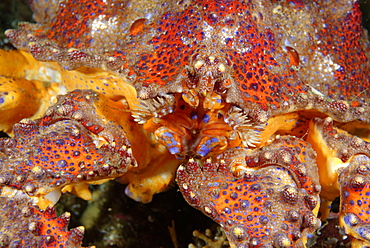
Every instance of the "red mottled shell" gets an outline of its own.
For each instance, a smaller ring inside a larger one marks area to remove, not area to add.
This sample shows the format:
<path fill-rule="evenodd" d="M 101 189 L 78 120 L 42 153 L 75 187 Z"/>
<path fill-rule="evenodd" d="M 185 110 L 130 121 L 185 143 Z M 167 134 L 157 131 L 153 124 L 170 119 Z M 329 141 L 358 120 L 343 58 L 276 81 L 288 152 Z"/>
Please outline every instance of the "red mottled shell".
<path fill-rule="evenodd" d="M 258 121 L 265 122 L 269 116 L 294 110 L 313 108 L 327 113 L 337 120 L 348 121 L 360 117 L 368 123 L 369 119 L 360 108 L 367 107 L 366 100 L 370 95 L 366 89 L 369 85 L 369 71 L 367 38 L 362 29 L 360 22 L 361 15 L 357 3 L 342 2 L 262 1 L 229 1 L 225 0 L 211 1 L 181 1 L 177 2 L 157 1 L 64 1 L 51 7 L 49 1 L 33 1 L 33 8 L 38 11 L 34 15 L 39 24 L 22 24 L 20 30 L 7 32 L 8 36 L 17 47 L 29 49 L 36 58 L 44 60 L 56 60 L 69 69 L 84 65 L 107 68 L 124 76 L 136 87 L 141 98 L 149 98 L 163 93 L 182 92 L 188 87 L 193 87 L 209 72 L 215 80 L 214 91 L 223 93 L 227 101 L 242 107 Z M 197 72 L 197 63 L 207 61 L 210 57 L 214 58 L 213 63 L 223 69 L 205 68 L 205 72 Z M 344 100 L 354 107 L 345 109 L 328 103 L 333 100 Z M 233 79 L 230 87 L 226 78 Z"/>
<path fill-rule="evenodd" d="M 80 248 L 82 243 L 83 236 L 85 228 L 81 227 L 75 228 L 68 231 L 68 226 L 71 214 L 67 213 L 57 217 L 54 207 L 49 206 L 46 210 L 42 210 L 23 194 L 18 193 L 18 194 L 14 199 L 10 200 L 6 197 L 0 197 L 0 202 L 1 214 L 0 218 L 1 242 L 2 247 L 35 247 L 62 248 L 66 247 L 73 248 Z"/>
<path fill-rule="evenodd" d="M 330 201 L 341 194 L 341 225 L 357 242 L 369 242 L 369 230 L 358 227 L 359 221 L 368 222 L 367 207 L 369 183 L 369 136 L 360 132 L 370 124 L 369 91 L 370 53 L 367 35 L 361 27 L 359 5 L 356 1 L 246 0 L 183 0 L 179 1 L 147 0 L 52 1 L 48 0 L 35 0 L 31 2 L 37 24 L 21 23 L 19 30 L 9 30 L 6 34 L 17 48 L 30 51 L 37 60 L 56 61 L 66 69 L 80 69 L 76 74 L 57 69 L 62 79 L 56 86 L 59 95 L 79 87 L 61 98 L 39 120 L 25 120 L 14 126 L 14 138 L 0 140 L 0 185 L 28 193 L 16 208 L 32 206 L 45 224 L 54 222 L 56 216 L 50 209 L 42 212 L 30 201 L 66 186 L 121 177 L 119 181 L 130 184 L 124 192 L 135 200 L 149 202 L 153 194 L 164 190 L 176 174 L 180 190 L 188 202 L 216 221 L 224 228 L 231 246 L 246 246 L 303 247 L 321 222 L 317 219 L 320 190 L 324 200 Z M 65 230 L 68 217 L 58 218 L 65 238 L 72 235 Z M 3 198 L 3 210 L 8 211 L 13 202 Z M 31 221 L 29 231 L 40 230 Z M 4 81 L 9 85 L 22 85 L 18 82 Z M 80 89 L 95 89 L 102 94 Z M 39 91 L 47 91 L 46 82 Z M 16 90 L 10 96 L 22 96 Z"/>

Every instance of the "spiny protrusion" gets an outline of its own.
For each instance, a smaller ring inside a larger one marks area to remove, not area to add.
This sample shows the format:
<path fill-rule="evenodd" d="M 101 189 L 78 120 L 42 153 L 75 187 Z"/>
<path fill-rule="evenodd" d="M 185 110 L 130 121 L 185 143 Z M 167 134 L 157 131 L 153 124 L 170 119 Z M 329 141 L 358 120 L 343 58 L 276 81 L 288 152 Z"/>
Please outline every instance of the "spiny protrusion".
<path fill-rule="evenodd" d="M 299 194 L 297 188 L 290 185 L 286 185 L 288 186 L 285 186 L 282 192 L 282 197 L 284 201 L 290 204 L 296 204 L 298 200 Z"/>

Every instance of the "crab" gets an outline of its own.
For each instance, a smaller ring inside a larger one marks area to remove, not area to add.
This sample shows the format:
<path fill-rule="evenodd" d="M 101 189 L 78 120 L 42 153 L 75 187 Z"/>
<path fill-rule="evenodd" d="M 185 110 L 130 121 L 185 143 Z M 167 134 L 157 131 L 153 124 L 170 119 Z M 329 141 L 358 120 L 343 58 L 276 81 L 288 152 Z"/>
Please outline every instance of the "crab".
<path fill-rule="evenodd" d="M 53 207 L 62 193 L 70 192 L 84 199 L 92 199 L 88 184 L 100 184 L 113 179 L 127 185 L 125 193 L 137 201 L 148 203 L 156 193 L 163 192 L 175 179 L 183 196 L 189 204 L 211 218 L 223 228 L 231 247 L 306 247 L 307 241 L 328 215 L 332 201 L 340 196 L 339 225 L 351 239 L 351 247 L 370 247 L 370 194 L 369 91 L 370 53 L 367 34 L 362 28 L 358 1 L 326 1 L 274 0 L 248 1 L 238 0 L 130 1 L 126 0 L 80 1 L 55 1 L 39 0 L 31 2 L 36 24 L 21 23 L 18 30 L 7 30 L 6 35 L 18 50 L 0 52 L 1 78 L 0 127 L 12 137 L 0 139 L 0 176 L 2 213 L 0 225 L 0 244 L 5 247 L 81 247 L 84 228 L 80 227 L 68 231 L 69 213 L 57 217 Z"/>

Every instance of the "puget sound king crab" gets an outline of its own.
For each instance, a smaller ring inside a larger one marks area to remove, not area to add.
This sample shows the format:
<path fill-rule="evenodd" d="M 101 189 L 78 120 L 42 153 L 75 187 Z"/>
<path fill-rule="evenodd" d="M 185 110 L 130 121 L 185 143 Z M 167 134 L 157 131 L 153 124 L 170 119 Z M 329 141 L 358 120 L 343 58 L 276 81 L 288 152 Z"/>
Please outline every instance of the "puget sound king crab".
<path fill-rule="evenodd" d="M 369 141 L 370 53 L 367 35 L 361 24 L 361 16 L 358 1 L 250 0 L 182 0 L 178 1 L 80 0 L 31 0 L 36 24 L 21 23 L 18 30 L 7 30 L 6 35 L 18 50 L 0 52 L 0 128 L 12 137 L 0 139 L 0 176 L 1 194 L 0 247 L 80 247 L 84 230 L 82 226 L 68 231 L 69 213 L 57 217 L 53 207 L 62 192 L 70 192 L 85 199 L 91 198 L 87 184 L 99 184 L 114 178 L 127 185 L 126 194 L 137 201 L 150 202 L 154 194 L 161 192 L 175 179 L 186 201 L 221 225 L 232 247 L 305 247 L 307 241 L 320 226 L 319 211 L 322 220 L 327 218 L 331 202 L 340 196 L 339 225 L 350 238 L 352 247 L 370 247 L 370 145 Z"/>

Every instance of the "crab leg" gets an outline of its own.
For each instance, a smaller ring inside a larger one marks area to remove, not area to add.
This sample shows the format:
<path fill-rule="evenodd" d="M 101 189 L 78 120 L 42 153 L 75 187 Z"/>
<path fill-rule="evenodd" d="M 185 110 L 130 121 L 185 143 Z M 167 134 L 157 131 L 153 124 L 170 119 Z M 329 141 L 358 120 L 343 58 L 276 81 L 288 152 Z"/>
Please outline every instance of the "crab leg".
<path fill-rule="evenodd" d="M 320 189 L 315 161 L 315 154 L 309 144 L 295 137 L 286 137 L 277 139 L 269 145 L 260 149 L 250 150 L 243 148 L 237 148 L 229 149 L 214 160 L 197 161 L 191 158 L 186 165 L 181 165 L 177 172 L 177 182 L 183 195 L 190 205 L 200 210 L 221 225 L 224 229 L 232 247 L 242 247 L 250 245 L 254 247 L 271 247 L 271 243 L 275 247 L 304 247 L 308 237 L 320 226 L 320 222 L 316 217 L 319 204 L 318 196 Z"/>
<path fill-rule="evenodd" d="M 123 128 L 111 119 L 119 118 L 126 122 L 130 115 L 121 113 L 125 108 L 121 102 L 114 102 L 92 91 L 74 91 L 65 96 L 59 97 L 57 104 L 49 108 L 45 116 L 35 121 L 25 119 L 14 126 L 14 138 L 4 138 L 0 140 L 0 203 L 4 214 L 8 213 L 13 207 L 15 211 L 22 212 L 23 216 L 33 214 L 28 225 L 19 225 L 11 215 L 3 217 L 0 226 L 1 242 L 12 244 L 22 235 L 22 243 L 27 244 L 34 241 L 34 233 L 42 247 L 54 247 L 56 238 L 51 234 L 46 236 L 47 226 L 59 221 L 62 227 L 54 226 L 55 235 L 65 235 L 64 241 L 77 235 L 75 246 L 71 244 L 65 247 L 75 247 L 81 244 L 83 229 L 81 228 L 66 232 L 69 216 L 67 214 L 55 219 L 55 213 L 49 206 L 57 201 L 61 192 L 69 191 L 85 199 L 91 198 L 86 183 L 101 183 L 125 174 L 128 169 L 137 166 L 137 162 L 133 156 L 131 145 Z M 106 118 L 101 118 L 102 112 L 106 114 Z M 17 232 L 9 229 L 13 226 Z M 119 117 L 115 111 L 121 112 Z"/>
<path fill-rule="evenodd" d="M 92 88 L 97 92 L 104 94 L 107 98 L 114 99 L 125 99 L 130 108 L 138 104 L 135 89 L 126 80 L 106 71 L 102 70 L 84 67 L 71 71 L 65 69 L 55 62 L 44 62 L 38 61 L 28 52 L 20 50 L 13 50 L 9 51 L 0 49 L 0 131 L 4 131 L 11 135 L 13 125 L 24 118 L 37 119 L 43 116 L 47 108 L 56 102 L 57 95 L 78 89 L 88 89 Z"/>
<path fill-rule="evenodd" d="M 68 231 L 68 224 L 71 216 L 69 213 L 65 213 L 57 218 L 54 207 L 50 206 L 43 210 L 33 203 L 33 201 L 23 192 L 18 190 L 14 190 L 15 196 L 13 196 L 11 200 L 6 197 L 0 197 L 0 208 L 1 212 L 0 221 L 0 241 L 1 247 L 62 247 L 77 248 L 81 247 L 83 236 L 85 229 L 81 226 Z"/>
<path fill-rule="evenodd" d="M 125 173 L 129 167 L 136 166 L 136 161 L 133 156 L 129 142 L 123 129 L 109 120 L 100 118 L 98 114 L 101 109 L 97 109 L 95 105 L 98 95 L 91 91 L 75 91 L 66 96 L 60 97 L 58 103 L 49 109 L 44 117 L 35 121 L 25 120 L 14 126 L 14 139 L 1 139 L 0 144 L 0 151 L 3 155 L 0 166 L 0 181 L 2 185 L 23 190 L 32 196 L 42 197 L 57 189 L 61 189 L 65 191 L 71 191 L 82 188 L 78 187 L 66 189 L 65 186 L 78 185 L 82 183 L 115 178 Z M 84 191 L 81 196 L 88 199 L 89 195 Z M 105 105 L 109 108 L 109 101 Z"/>
<path fill-rule="evenodd" d="M 346 233 L 352 237 L 351 247 L 362 247 L 370 244 L 370 170 L 370 144 L 362 139 L 346 132 L 335 127 L 332 119 L 328 117 L 325 119 L 316 118 L 311 121 L 307 140 L 312 144 L 318 155 L 317 159 L 320 175 L 320 182 L 322 186 L 322 195 L 329 203 L 336 197 L 341 196 L 340 219 L 340 226 L 344 229 Z M 329 209 L 322 209 L 324 217 Z"/>
<path fill-rule="evenodd" d="M 370 160 L 369 156 L 363 155 L 358 155 L 350 159 L 348 167 L 339 172 L 339 182 L 341 186 L 341 191 L 340 224 L 347 234 L 353 238 L 351 242 L 351 247 L 363 247 L 370 244 L 370 210 L 369 206 L 370 200 Z"/>

